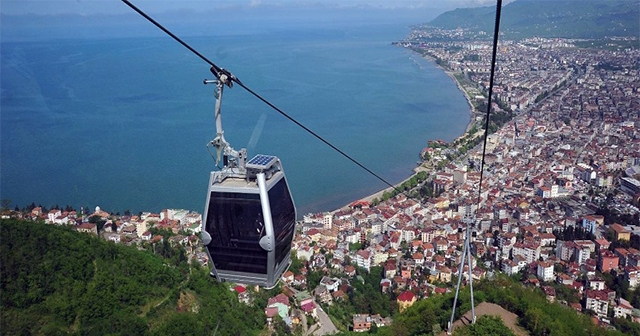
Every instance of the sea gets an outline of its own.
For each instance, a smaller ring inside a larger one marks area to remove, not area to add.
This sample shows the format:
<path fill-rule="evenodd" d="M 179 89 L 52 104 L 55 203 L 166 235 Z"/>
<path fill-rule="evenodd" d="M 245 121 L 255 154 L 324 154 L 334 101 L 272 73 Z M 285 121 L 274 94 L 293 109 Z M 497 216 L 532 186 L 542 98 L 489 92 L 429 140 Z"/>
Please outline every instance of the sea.
<path fill-rule="evenodd" d="M 168 207 L 203 211 L 210 170 L 217 168 L 205 145 L 215 137 L 214 108 L 214 85 L 203 85 L 203 79 L 213 79 L 207 63 L 142 19 L 133 26 L 120 25 L 116 34 L 96 27 L 93 33 L 64 26 L 29 34 L 4 28 L 0 52 L 0 196 L 21 207 L 34 203 L 48 207 L 69 205 L 77 209 L 99 207 L 110 212 L 157 212 Z M 468 103 L 453 81 L 432 62 L 391 43 L 408 37 L 412 21 L 361 20 L 307 24 L 301 20 L 292 25 L 270 24 L 264 30 L 257 24 L 241 30 L 178 22 L 173 26 L 187 43 L 221 67 L 230 70 L 242 83 L 393 185 L 412 175 L 421 151 L 431 139 L 453 140 L 464 132 L 470 117 Z M 334 210 L 387 187 L 384 183 L 237 86 L 223 90 L 222 119 L 225 137 L 235 149 L 246 148 L 250 158 L 257 154 L 276 155 L 281 159 L 299 215 Z M 10 33 L 29 37 L 21 39 L 7 38 Z"/>

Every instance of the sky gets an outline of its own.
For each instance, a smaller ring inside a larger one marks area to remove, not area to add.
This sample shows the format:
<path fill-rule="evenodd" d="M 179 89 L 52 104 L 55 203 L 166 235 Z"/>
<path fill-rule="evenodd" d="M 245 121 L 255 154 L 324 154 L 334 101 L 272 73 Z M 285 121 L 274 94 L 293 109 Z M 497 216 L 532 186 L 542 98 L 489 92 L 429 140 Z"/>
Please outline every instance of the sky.
<path fill-rule="evenodd" d="M 142 0 L 132 0 L 134 4 L 148 13 L 155 14 L 172 12 L 199 11 L 212 11 L 216 9 L 234 7 L 245 8 L 254 8 L 281 7 L 288 8 L 318 6 L 341 8 L 349 7 L 362 8 L 429 9 L 442 12 L 460 7 L 470 7 L 491 5 L 495 4 L 496 0 L 207 0 L 192 1 Z M 102 14 L 121 14 L 130 13 L 131 9 L 117 0 L 1 0 L 0 5 L 0 13 L 7 15 L 35 14 L 42 15 L 77 14 L 83 15 Z M 511 1 L 506 0 L 503 5 Z"/>

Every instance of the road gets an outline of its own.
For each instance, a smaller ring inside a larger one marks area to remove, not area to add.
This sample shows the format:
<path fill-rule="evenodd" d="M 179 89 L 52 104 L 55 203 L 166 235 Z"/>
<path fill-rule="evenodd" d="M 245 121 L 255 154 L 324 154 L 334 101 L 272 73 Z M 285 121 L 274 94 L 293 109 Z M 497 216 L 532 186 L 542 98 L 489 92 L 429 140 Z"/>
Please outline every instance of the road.
<path fill-rule="evenodd" d="M 309 329 L 313 331 L 309 334 L 316 336 L 327 335 L 337 333 L 338 331 L 337 329 L 326 313 L 321 309 L 320 305 L 316 304 L 317 307 L 316 312 L 319 322 Z M 319 329 L 317 328 L 319 324 Z"/>

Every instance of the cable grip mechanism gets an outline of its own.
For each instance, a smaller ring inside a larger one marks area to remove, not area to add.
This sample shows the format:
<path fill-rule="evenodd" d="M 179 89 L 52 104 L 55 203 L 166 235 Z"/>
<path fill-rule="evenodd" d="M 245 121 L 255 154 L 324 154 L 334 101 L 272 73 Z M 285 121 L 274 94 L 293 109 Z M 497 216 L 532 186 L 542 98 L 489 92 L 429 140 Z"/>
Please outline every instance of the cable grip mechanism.
<path fill-rule="evenodd" d="M 239 151 L 234 150 L 230 143 L 225 139 L 221 116 L 221 104 L 224 86 L 232 87 L 232 79 L 235 78 L 229 71 L 212 66 L 211 69 L 217 79 L 213 80 L 204 79 L 203 84 L 215 84 L 214 94 L 216 101 L 214 113 L 215 115 L 216 137 L 207 144 L 207 148 L 211 147 L 215 148 L 216 153 L 215 162 L 217 166 L 222 159 L 223 170 L 229 170 L 236 169 L 240 173 L 244 172 L 247 158 L 246 149 L 242 149 Z"/>

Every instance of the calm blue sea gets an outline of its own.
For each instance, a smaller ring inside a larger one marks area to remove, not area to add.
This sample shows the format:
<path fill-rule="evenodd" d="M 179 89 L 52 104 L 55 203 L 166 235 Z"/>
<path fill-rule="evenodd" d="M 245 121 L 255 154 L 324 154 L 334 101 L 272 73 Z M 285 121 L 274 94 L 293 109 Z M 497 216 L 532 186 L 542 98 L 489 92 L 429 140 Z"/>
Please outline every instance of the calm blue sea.
<path fill-rule="evenodd" d="M 199 211 L 203 209 L 208 178 L 214 162 L 204 146 L 215 136 L 213 86 L 202 85 L 203 78 L 212 78 L 208 65 L 171 39 L 159 33 L 149 37 L 75 38 L 25 42 L 3 42 L 1 46 L 0 147 L 0 196 L 20 206 L 31 204 L 100 207 L 108 211 L 158 211 L 164 208 L 182 208 Z M 241 34 L 201 34 L 186 39 L 191 45 L 222 67 L 229 69 L 249 87 L 390 182 L 397 183 L 411 174 L 421 150 L 430 139 L 452 140 L 463 132 L 469 119 L 469 108 L 462 94 L 448 77 L 433 64 L 390 43 L 408 36 L 409 30 L 404 24 L 380 23 L 277 30 L 257 31 Z M 256 154 L 273 154 L 281 158 L 300 214 L 331 210 L 384 188 L 384 184 L 236 86 L 224 91 L 223 122 L 226 137 L 236 149 L 247 146 L 250 158 Z"/>

